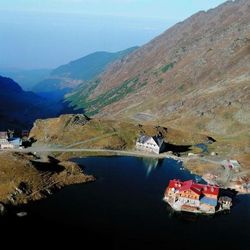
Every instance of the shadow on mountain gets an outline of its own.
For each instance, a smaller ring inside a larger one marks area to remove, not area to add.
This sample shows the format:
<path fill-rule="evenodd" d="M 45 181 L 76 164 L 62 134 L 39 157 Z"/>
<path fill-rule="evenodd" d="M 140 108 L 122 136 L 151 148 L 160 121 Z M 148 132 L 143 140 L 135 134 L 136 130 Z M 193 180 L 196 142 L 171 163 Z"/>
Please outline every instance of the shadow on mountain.
<path fill-rule="evenodd" d="M 70 93 L 68 92 L 72 89 L 67 88 L 63 88 L 65 89 L 50 91 L 42 92 L 36 92 L 37 95 L 48 100 L 55 102 L 59 102 L 63 99 L 65 94 Z"/>
<path fill-rule="evenodd" d="M 82 114 L 84 113 L 84 109 L 79 109 L 74 106 L 71 106 L 69 102 L 65 101 L 64 96 L 68 93 L 69 93 L 71 89 L 67 88 L 63 88 L 65 89 L 51 91 L 43 92 L 36 93 L 36 94 L 45 99 L 50 103 L 54 103 L 58 110 L 57 109 L 57 114 L 58 116 L 62 114 L 75 114 L 79 113 Z"/>
<path fill-rule="evenodd" d="M 29 130 L 33 127 L 33 123 L 38 119 L 44 119 L 57 117 L 62 114 L 74 113 L 84 113 L 84 109 L 76 109 L 75 107 L 71 107 L 68 102 L 65 102 L 63 98 L 66 90 L 59 91 L 58 93 L 54 92 L 43 96 L 41 96 L 29 91 L 23 91 L 22 89 L 16 82 L 9 78 L 0 76 L 0 85 L 1 89 L 0 96 L 0 130 L 4 130 L 11 129 L 17 133 L 23 129 Z"/>
<path fill-rule="evenodd" d="M 67 102 L 63 100 L 60 101 L 61 107 L 60 114 L 84 114 L 85 112 L 86 111 L 82 108 L 79 108 L 81 109 L 74 107 L 76 106 L 70 106 L 69 102 Z"/>

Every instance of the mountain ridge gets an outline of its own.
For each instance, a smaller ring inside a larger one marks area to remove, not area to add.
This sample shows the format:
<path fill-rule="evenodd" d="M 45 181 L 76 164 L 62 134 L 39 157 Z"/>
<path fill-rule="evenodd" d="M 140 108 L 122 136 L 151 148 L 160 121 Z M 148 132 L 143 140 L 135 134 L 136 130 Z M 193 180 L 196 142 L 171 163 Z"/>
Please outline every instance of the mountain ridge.
<path fill-rule="evenodd" d="M 58 67 L 54 70 L 51 73 L 52 77 L 53 75 L 60 76 L 65 76 L 69 75 L 72 79 L 78 79 L 89 80 L 95 77 L 103 71 L 107 65 L 113 61 L 126 55 L 140 47 L 135 46 L 121 51 L 115 52 L 98 51 L 87 55 L 78 59 L 69 62 L 68 64 L 62 65 Z"/>
<path fill-rule="evenodd" d="M 0 75 L 7 77 L 9 77 L 20 84 L 21 87 L 26 91 L 31 91 L 34 86 L 48 76 L 51 70 L 49 69 L 34 69 L 26 70 L 22 69 L 0 68 Z"/>
<path fill-rule="evenodd" d="M 137 46 L 120 51 L 116 52 L 112 52 L 98 51 L 80 58 L 72 61 L 67 64 L 62 65 L 51 71 L 50 76 L 37 84 L 33 87 L 33 91 L 45 97 L 51 98 L 51 96 L 58 96 L 57 99 L 62 99 L 65 94 L 69 92 L 73 89 L 81 84 L 85 84 L 89 80 L 93 79 L 103 72 L 108 65 L 114 61 L 119 59 L 125 56 L 138 48 Z"/>
<path fill-rule="evenodd" d="M 249 74 L 250 46 L 250 5 L 248 0 L 239 0 L 237 1 L 229 1 L 211 10 L 198 12 L 185 20 L 178 23 L 148 43 L 127 56 L 123 61 L 114 62 L 98 79 L 99 83 L 86 96 L 81 89 L 67 96 L 67 100 L 76 106 L 84 108 L 87 114 L 115 119 L 129 119 L 144 122 L 154 122 L 169 123 L 173 126 L 191 129 L 196 129 L 202 132 L 225 134 L 236 132 L 240 129 L 244 130 L 250 122 L 249 111 L 250 90 L 249 86 L 250 78 Z"/>
<path fill-rule="evenodd" d="M 45 118 L 54 117 L 58 115 L 63 113 L 64 105 L 60 103 L 53 103 L 41 97 L 30 91 L 24 91 L 15 81 L 10 78 L 0 76 L 0 85 L 1 89 L 0 96 L 0 130 L 14 129 L 18 130 L 31 128 L 34 121 L 39 118 Z"/>

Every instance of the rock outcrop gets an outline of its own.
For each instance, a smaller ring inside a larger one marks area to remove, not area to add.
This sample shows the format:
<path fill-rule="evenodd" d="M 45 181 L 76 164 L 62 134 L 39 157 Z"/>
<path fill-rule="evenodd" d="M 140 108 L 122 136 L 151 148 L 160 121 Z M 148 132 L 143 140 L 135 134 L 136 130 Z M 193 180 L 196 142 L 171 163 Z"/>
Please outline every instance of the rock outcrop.
<path fill-rule="evenodd" d="M 1 152 L 0 157 L 0 170 L 1 174 L 0 179 L 0 214 L 5 214 L 5 208 L 4 204 L 11 205 L 15 205 L 25 203 L 32 200 L 37 200 L 48 196 L 55 190 L 67 185 L 92 181 L 94 180 L 94 176 L 85 175 L 79 166 L 73 162 L 65 161 L 60 161 L 52 157 L 49 157 L 41 159 L 35 155 L 31 154 L 7 152 Z"/>

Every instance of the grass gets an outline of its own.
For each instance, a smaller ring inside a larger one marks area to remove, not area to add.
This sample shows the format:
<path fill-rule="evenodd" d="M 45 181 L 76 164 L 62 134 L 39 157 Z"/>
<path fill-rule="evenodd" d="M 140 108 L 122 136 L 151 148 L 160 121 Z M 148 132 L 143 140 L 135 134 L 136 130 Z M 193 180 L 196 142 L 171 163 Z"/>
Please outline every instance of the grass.
<path fill-rule="evenodd" d="M 160 84 L 164 81 L 163 77 L 162 79 L 161 77 L 157 82 Z"/>
<path fill-rule="evenodd" d="M 84 175 L 79 167 L 75 163 L 69 162 L 59 162 L 47 161 L 39 163 L 40 162 L 35 162 L 36 156 L 30 154 L 3 152 L 0 155 L 0 194 L 0 202 L 6 203 L 11 203 L 15 205 L 29 202 L 27 201 L 40 199 L 46 196 L 42 191 L 48 188 L 52 188 L 52 189 L 75 183 L 83 182 L 87 181 L 88 177 Z M 21 192 L 17 191 L 16 187 L 20 187 L 21 182 L 25 189 Z M 71 175 L 68 175 L 70 171 Z"/>
<path fill-rule="evenodd" d="M 174 63 L 172 62 L 170 63 L 169 63 L 165 65 L 162 67 L 160 68 L 162 69 L 160 69 L 162 73 L 165 73 L 174 67 Z"/>
<path fill-rule="evenodd" d="M 183 84 L 179 86 L 178 89 L 179 92 L 183 92 L 185 89 L 185 85 Z"/>
<path fill-rule="evenodd" d="M 76 106 L 79 108 L 84 108 L 85 112 L 88 116 L 92 116 L 96 114 L 104 107 L 108 105 L 118 101 L 126 96 L 140 88 L 144 87 L 148 82 L 145 80 L 142 82 L 139 81 L 139 77 L 137 76 L 136 76 L 132 78 L 125 81 L 119 86 L 111 89 L 93 99 L 89 98 L 101 81 L 97 80 L 91 83 L 89 83 L 87 87 L 80 89 L 74 94 L 68 97 L 67 100 L 70 101 L 72 106 Z"/>
<path fill-rule="evenodd" d="M 86 115 L 92 116 L 100 112 L 104 107 L 116 102 L 122 99 L 126 96 L 132 93 L 148 84 L 147 79 L 141 82 L 139 79 L 139 76 L 135 76 L 135 77 L 128 79 L 118 86 L 107 91 L 97 96 L 96 98 L 92 99 L 90 97 L 93 93 L 96 88 L 100 83 L 100 79 L 97 79 L 84 84 L 77 89 L 74 93 L 67 96 L 66 99 L 71 105 L 77 109 L 82 108 L 84 109 Z M 160 73 L 164 73 L 173 68 L 175 63 L 172 62 L 165 65 L 156 71 L 153 72 L 154 75 L 158 77 Z M 160 78 L 157 82 L 160 84 L 164 82 L 164 78 Z"/>

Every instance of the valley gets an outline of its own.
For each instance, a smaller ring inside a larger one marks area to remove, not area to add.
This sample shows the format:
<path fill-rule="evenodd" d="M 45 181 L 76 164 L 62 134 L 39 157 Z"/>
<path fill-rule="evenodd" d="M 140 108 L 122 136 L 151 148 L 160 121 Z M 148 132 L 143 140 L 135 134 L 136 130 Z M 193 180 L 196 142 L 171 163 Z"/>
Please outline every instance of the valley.
<path fill-rule="evenodd" d="M 136 46 L 116 52 L 96 52 L 50 70 L 39 70 L 25 74 L 26 79 L 31 74 L 30 80 L 25 87 L 35 92 L 25 91 L 11 78 L 0 77 L 1 91 L 0 130 L 15 129 L 13 130 L 30 129 L 29 138 L 34 142 L 32 147 L 8 152 L 10 159 L 19 155 L 28 166 L 37 157 L 48 159 L 49 154 L 60 162 L 74 157 L 124 155 L 155 158 L 172 158 L 182 161 L 185 167 L 193 173 L 212 181 L 218 177 L 217 183 L 240 190 L 243 184 L 249 183 L 250 175 L 250 115 L 250 76 L 249 72 L 250 50 L 250 6 L 248 0 L 227 1 L 216 8 L 205 11 L 201 11 L 178 23 L 141 47 Z M 160 135 L 167 147 L 164 153 L 157 155 L 136 150 L 136 141 L 142 135 L 152 137 Z M 234 160 L 240 163 L 240 171 L 236 173 L 222 166 L 223 160 Z M 18 72 L 12 72 L 14 77 L 21 79 Z M 34 79 L 39 79 L 38 83 L 34 85 Z M 197 145 L 205 146 L 205 151 Z M 0 152 L 3 158 L 6 152 Z"/>
<path fill-rule="evenodd" d="M 2 1 L 0 20 L 1 39 L 0 86 L 0 219 L 2 245 L 16 243 L 26 249 L 30 242 L 31 248 L 66 245 L 71 249 L 82 247 L 116 249 L 207 249 L 248 250 L 249 243 L 250 169 L 250 0 L 157 1 L 111 0 L 24 1 Z"/>
<path fill-rule="evenodd" d="M 225 138 L 213 138 L 208 134 L 193 133 L 161 126 L 147 125 L 114 120 L 104 120 L 95 118 L 91 119 L 84 115 L 76 114 L 74 115 L 62 115 L 58 118 L 36 121 L 33 128 L 30 133 L 30 137 L 35 141 L 31 148 L 27 148 L 27 151 L 45 153 L 53 152 L 54 155 L 60 159 L 65 160 L 75 157 L 81 157 L 103 155 L 128 155 L 142 157 L 164 158 L 168 157 L 182 161 L 185 167 L 194 173 L 200 176 L 220 176 L 217 180 L 213 179 L 213 181 L 217 181 L 222 185 L 230 186 L 236 188 L 236 183 L 240 186 L 235 189 L 241 192 L 248 192 L 240 188 L 248 183 L 250 178 L 249 155 L 245 148 L 248 144 L 247 139 L 244 146 L 243 141 L 237 145 L 231 146 Z M 139 151 L 136 148 L 136 141 L 141 134 L 152 136 L 161 135 L 166 144 L 166 148 L 164 152 L 158 155 L 154 153 Z M 228 171 L 227 167 L 223 166 L 223 161 L 232 159 L 237 160 L 241 167 L 239 172 L 229 170 L 232 174 L 231 178 L 225 179 L 223 175 Z M 204 144 L 206 151 L 198 146 Z M 230 146 L 234 147 L 229 150 Z"/>

